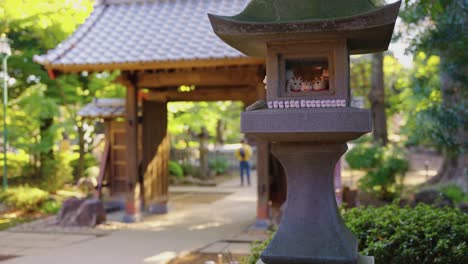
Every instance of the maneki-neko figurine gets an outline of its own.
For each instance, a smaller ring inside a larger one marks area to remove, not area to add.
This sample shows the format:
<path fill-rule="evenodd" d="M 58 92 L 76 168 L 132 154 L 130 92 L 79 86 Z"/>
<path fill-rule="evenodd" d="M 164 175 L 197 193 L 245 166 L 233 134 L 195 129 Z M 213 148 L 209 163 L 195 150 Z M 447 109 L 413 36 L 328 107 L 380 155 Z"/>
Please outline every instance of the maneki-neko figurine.
<path fill-rule="evenodd" d="M 247 55 L 266 58 L 267 84 L 266 103 L 256 105 L 265 107 L 250 107 L 241 116 L 241 132 L 271 142 L 271 151 L 281 163 L 287 177 L 287 199 L 281 223 L 275 236 L 260 257 L 265 264 L 358 264 L 357 240 L 344 224 L 338 212 L 333 185 L 333 174 L 336 163 L 347 150 L 346 142 L 357 138 L 372 130 L 370 110 L 350 107 L 349 55 L 384 51 L 388 48 L 401 2 L 379 6 L 368 0 L 252 0 L 240 14 L 230 17 L 209 15 L 215 33 L 228 44 Z"/>

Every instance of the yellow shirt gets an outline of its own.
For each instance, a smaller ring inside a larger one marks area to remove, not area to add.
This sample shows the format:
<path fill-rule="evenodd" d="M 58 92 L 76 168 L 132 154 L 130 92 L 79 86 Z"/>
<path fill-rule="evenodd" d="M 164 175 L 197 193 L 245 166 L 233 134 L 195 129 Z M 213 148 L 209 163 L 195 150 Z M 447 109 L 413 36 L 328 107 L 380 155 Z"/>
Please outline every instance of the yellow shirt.
<path fill-rule="evenodd" d="M 252 150 L 250 146 L 249 145 L 244 143 L 245 144 L 242 144 L 241 148 L 237 149 L 235 153 L 236 158 L 240 161 L 248 161 L 250 158 L 252 154 Z M 245 150 L 244 151 L 244 157 L 241 157 L 240 152 L 241 149 Z"/>

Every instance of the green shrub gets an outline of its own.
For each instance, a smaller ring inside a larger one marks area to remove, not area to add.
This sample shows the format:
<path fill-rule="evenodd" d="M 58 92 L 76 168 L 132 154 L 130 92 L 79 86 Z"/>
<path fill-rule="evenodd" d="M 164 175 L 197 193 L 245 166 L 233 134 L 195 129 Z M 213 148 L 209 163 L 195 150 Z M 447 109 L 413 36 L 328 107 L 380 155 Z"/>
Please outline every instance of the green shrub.
<path fill-rule="evenodd" d="M 94 155 L 90 153 L 86 153 L 84 156 L 84 169 L 83 173 L 86 174 L 87 169 L 99 165 L 97 160 Z M 74 153 L 71 157 L 70 164 L 72 168 L 72 172 L 75 179 L 81 176 L 89 176 L 87 175 L 78 175 L 79 169 L 79 153 Z"/>
<path fill-rule="evenodd" d="M 11 187 L 6 191 L 0 193 L 0 201 L 4 203 L 8 206 L 19 210 L 30 211 L 36 211 L 41 205 L 43 203 L 48 199 L 49 195 L 48 193 L 40 189 L 34 187 L 24 186 L 18 187 Z"/>
<path fill-rule="evenodd" d="M 347 225 L 355 235 L 358 240 L 360 253 L 366 255 L 375 257 L 375 263 L 384 264 L 451 264 L 468 263 L 468 216 L 457 209 L 449 208 L 435 208 L 428 205 L 419 204 L 414 208 L 407 207 L 403 208 L 393 204 L 378 208 L 366 207 L 359 207 L 343 212 L 343 217 Z M 266 248 L 271 238 L 265 242 L 254 246 L 251 255 L 245 264 L 255 264 L 261 253 Z"/>
<path fill-rule="evenodd" d="M 446 195 L 456 204 L 462 203 L 464 202 L 468 202 L 468 194 L 463 191 L 462 188 L 457 185 L 453 184 L 449 184 L 449 185 L 442 186 L 440 189 L 441 192 Z"/>
<path fill-rule="evenodd" d="M 360 179 L 359 184 L 361 189 L 367 192 L 376 194 L 380 199 L 389 200 L 393 198 L 397 189 L 397 177 L 400 176 L 400 182 L 402 182 L 405 174 L 409 167 L 405 151 L 402 149 L 392 145 L 385 146 L 366 144 L 358 144 L 346 154 L 346 160 L 351 168 L 365 170 L 366 172 L 365 176 Z"/>
<path fill-rule="evenodd" d="M 351 149 L 347 152 L 345 157 L 346 161 L 351 169 L 358 169 L 356 170 L 365 169 L 369 169 L 377 167 L 382 158 L 383 152 L 383 148 L 379 145 L 361 144 L 357 144 Z"/>
<path fill-rule="evenodd" d="M 228 160 L 224 157 L 216 157 L 214 158 L 208 162 L 208 165 L 209 169 L 213 171 L 218 175 L 225 173 L 229 165 L 229 164 Z"/>
<path fill-rule="evenodd" d="M 269 236 L 269 238 L 262 242 L 255 242 L 253 243 L 250 256 L 242 263 L 247 264 L 256 264 L 257 262 L 260 258 L 260 256 L 265 248 L 266 248 L 271 241 L 275 233 L 276 232 L 271 232 Z"/>
<path fill-rule="evenodd" d="M 378 208 L 354 208 L 344 213 L 343 217 L 347 225 L 356 236 L 359 242 L 359 249 L 362 254 L 375 257 L 375 263 L 404 263 L 433 264 L 468 263 L 468 215 L 464 214 L 458 210 L 449 208 L 437 208 L 421 204 L 413 208 L 401 208 L 396 205 L 390 205 Z"/>
<path fill-rule="evenodd" d="M 18 152 L 20 153 L 8 153 L 7 158 L 8 158 L 7 163 L 8 174 L 7 174 L 9 178 L 16 177 L 26 176 L 23 172 L 23 168 L 27 166 L 30 162 L 30 158 L 28 154 L 22 151 Z M 3 176 L 3 162 L 0 162 L 0 175 Z M 3 157 L 4 157 L 3 153 L 0 153 L 0 161 L 3 161 Z"/>
<path fill-rule="evenodd" d="M 200 173 L 199 174 L 199 169 L 194 165 L 190 163 L 186 162 L 188 163 L 183 163 L 181 166 L 183 170 L 183 172 L 185 176 L 189 176 L 198 177 Z"/>
<path fill-rule="evenodd" d="M 169 169 L 169 174 L 172 176 L 174 176 L 179 179 L 182 178 L 183 178 L 184 175 L 182 167 L 176 162 L 174 161 L 169 161 L 169 165 L 168 163 Z"/>
<path fill-rule="evenodd" d="M 40 210 L 42 213 L 49 214 L 57 214 L 59 211 L 61 207 L 61 204 L 58 202 L 54 200 L 48 200 L 41 205 Z"/>
<path fill-rule="evenodd" d="M 54 159 L 50 159 L 45 162 L 42 169 L 43 173 L 41 180 L 39 183 L 39 187 L 44 190 L 51 192 L 55 192 L 64 186 L 65 183 L 73 182 L 72 169 L 70 165 L 70 161 L 65 154 L 59 154 L 61 153 L 55 155 Z"/>

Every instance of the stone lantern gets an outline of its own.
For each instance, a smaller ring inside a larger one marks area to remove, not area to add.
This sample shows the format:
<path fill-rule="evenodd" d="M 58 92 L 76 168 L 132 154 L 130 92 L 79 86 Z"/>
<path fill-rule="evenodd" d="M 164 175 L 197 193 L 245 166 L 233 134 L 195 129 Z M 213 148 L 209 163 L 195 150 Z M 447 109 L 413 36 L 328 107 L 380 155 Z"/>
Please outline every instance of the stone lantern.
<path fill-rule="evenodd" d="M 346 142 L 357 138 L 372 130 L 370 111 L 350 107 L 349 68 L 349 55 L 384 51 L 388 49 L 401 1 L 379 7 L 369 0 L 252 0 L 240 14 L 230 17 L 209 15 L 215 33 L 225 42 L 248 56 L 266 57 L 267 79 L 266 107 L 241 113 L 241 130 L 248 135 L 267 140 L 272 143 L 272 152 L 281 163 L 287 176 L 287 199 L 282 221 L 274 238 L 261 256 L 261 260 L 266 264 L 358 263 L 357 240 L 345 225 L 339 214 L 334 194 L 333 173 L 335 165 L 347 149 Z"/>

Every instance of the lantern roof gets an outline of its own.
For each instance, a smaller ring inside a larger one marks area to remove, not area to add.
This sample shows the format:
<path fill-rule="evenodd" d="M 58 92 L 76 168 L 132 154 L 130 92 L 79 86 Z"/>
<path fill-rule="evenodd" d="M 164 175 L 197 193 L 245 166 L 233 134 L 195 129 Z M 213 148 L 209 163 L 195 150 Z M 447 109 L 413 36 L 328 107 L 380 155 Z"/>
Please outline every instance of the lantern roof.
<path fill-rule="evenodd" d="M 273 42 L 320 40 L 324 40 L 336 38 L 347 38 L 351 54 L 368 53 L 387 50 L 391 38 L 401 1 L 381 6 L 375 4 L 369 0 L 278 0 L 252 0 L 242 12 L 234 16 L 222 16 L 209 14 L 210 20 L 216 34 L 225 42 L 247 55 L 262 57 L 266 57 L 266 43 Z"/>

